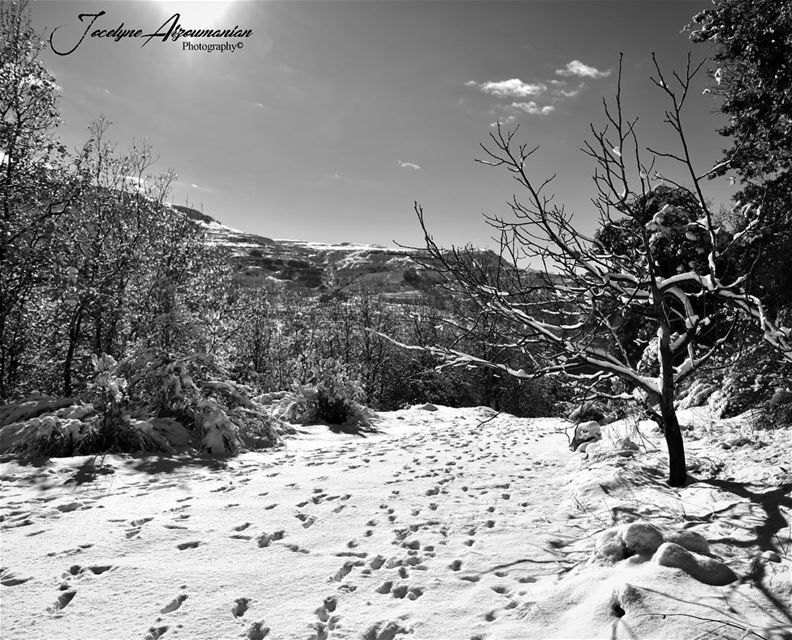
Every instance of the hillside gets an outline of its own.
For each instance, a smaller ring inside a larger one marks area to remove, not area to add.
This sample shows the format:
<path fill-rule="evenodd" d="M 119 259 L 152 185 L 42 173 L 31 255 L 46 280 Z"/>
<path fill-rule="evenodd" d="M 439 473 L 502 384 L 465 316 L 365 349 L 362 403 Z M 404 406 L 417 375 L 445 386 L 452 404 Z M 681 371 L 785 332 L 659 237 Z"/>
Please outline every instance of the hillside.
<path fill-rule="evenodd" d="M 300 290 L 310 294 L 374 292 L 395 303 L 410 304 L 426 302 L 429 296 L 437 299 L 439 276 L 415 262 L 414 257 L 428 258 L 422 251 L 394 246 L 371 245 L 346 242 L 336 244 L 286 239 L 274 239 L 234 229 L 209 216 L 188 207 L 173 205 L 173 208 L 199 223 L 206 231 L 208 244 L 228 249 L 237 282 L 246 287 L 287 289 Z M 490 251 L 481 251 L 482 255 L 495 259 L 495 254 Z"/>

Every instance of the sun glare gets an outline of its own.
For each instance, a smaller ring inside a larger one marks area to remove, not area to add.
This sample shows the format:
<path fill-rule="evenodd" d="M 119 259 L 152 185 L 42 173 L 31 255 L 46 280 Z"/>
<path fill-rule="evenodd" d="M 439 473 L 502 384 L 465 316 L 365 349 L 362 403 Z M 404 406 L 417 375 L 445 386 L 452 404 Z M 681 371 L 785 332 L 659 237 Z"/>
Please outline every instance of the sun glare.
<path fill-rule="evenodd" d="M 234 4 L 232 0 L 223 1 L 213 0 L 149 0 L 158 6 L 163 16 L 168 17 L 176 13 L 180 13 L 180 22 L 187 28 L 224 28 L 227 15 Z"/>

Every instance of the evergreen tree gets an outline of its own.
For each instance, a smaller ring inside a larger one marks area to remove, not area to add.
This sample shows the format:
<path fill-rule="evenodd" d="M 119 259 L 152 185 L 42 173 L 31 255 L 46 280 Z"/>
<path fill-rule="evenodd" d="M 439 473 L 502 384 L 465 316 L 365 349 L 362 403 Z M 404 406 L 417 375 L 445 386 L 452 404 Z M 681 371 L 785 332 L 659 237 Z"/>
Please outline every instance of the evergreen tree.
<path fill-rule="evenodd" d="M 765 298 L 771 313 L 792 302 L 792 206 L 792 0 L 715 0 L 713 7 L 697 15 L 690 27 L 692 41 L 714 43 L 715 83 L 709 90 L 720 99 L 720 109 L 730 120 L 718 133 L 731 139 L 731 146 L 725 150 L 719 173 L 735 172 L 743 182 L 736 199 L 744 215 L 736 222 L 744 229 L 750 226 L 751 243 L 743 258 L 747 266 L 756 263 L 753 281 L 754 292 Z"/>

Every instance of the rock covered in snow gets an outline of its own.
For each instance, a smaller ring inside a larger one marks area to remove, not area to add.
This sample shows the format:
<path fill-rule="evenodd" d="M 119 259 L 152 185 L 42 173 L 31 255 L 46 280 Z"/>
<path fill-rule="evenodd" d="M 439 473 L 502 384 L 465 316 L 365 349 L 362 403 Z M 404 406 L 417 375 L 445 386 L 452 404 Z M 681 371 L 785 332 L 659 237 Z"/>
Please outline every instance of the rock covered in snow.
<path fill-rule="evenodd" d="M 615 445 L 615 449 L 617 454 L 623 456 L 629 456 L 639 451 L 639 446 L 635 443 L 628 437 L 624 437 L 616 441 Z"/>
<path fill-rule="evenodd" d="M 601 427 L 599 423 L 595 421 L 589 421 L 580 423 L 576 426 L 573 438 L 569 448 L 575 452 L 581 444 L 585 443 L 598 441 L 602 439 Z"/>
<path fill-rule="evenodd" d="M 716 586 L 724 586 L 737 580 L 737 576 L 731 568 L 718 560 L 689 551 L 680 545 L 673 542 L 665 542 L 658 549 L 653 558 L 653 562 L 661 566 L 676 568 L 680 569 L 695 579 L 705 584 Z"/>
<path fill-rule="evenodd" d="M 651 556 L 663 542 L 663 534 L 658 528 L 649 523 L 639 521 L 606 530 L 597 541 L 594 555 L 594 559 L 601 559 L 614 562 L 633 556 Z"/>
<path fill-rule="evenodd" d="M 694 553 L 706 555 L 710 553 L 709 544 L 705 538 L 696 532 L 687 530 L 677 531 L 666 536 L 666 541 L 674 543 Z"/>
<path fill-rule="evenodd" d="M 589 421 L 579 424 L 576 428 L 575 432 L 577 437 L 584 438 L 588 438 L 592 440 L 598 440 L 602 437 L 600 424 L 595 421 Z"/>
<path fill-rule="evenodd" d="M 438 410 L 437 406 L 431 403 L 426 403 L 424 404 L 415 406 L 415 409 L 420 410 L 431 412 L 434 412 Z"/>
<path fill-rule="evenodd" d="M 624 559 L 625 555 L 625 550 L 623 542 L 620 537 L 620 533 L 618 528 L 611 528 L 601 534 L 596 543 L 595 552 L 594 557 L 614 562 Z"/>
<path fill-rule="evenodd" d="M 634 522 L 623 527 L 620 532 L 620 536 L 625 548 L 630 554 L 649 555 L 654 553 L 663 542 L 663 535 L 658 528 L 651 524 L 646 522 Z"/>

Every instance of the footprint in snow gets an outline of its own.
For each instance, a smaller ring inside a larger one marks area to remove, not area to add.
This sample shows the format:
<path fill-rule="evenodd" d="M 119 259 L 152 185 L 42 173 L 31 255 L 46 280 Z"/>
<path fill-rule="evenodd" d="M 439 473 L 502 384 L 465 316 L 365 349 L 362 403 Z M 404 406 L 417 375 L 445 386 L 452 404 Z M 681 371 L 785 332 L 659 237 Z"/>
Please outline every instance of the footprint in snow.
<path fill-rule="evenodd" d="M 236 617 L 241 617 L 245 614 L 249 607 L 250 599 L 248 598 L 239 598 L 235 600 L 235 603 L 231 610 L 232 614 Z"/>
<path fill-rule="evenodd" d="M 63 574 L 64 579 L 70 576 L 82 576 L 85 572 L 87 570 L 79 565 L 72 565 L 67 572 Z M 89 567 L 86 569 L 95 575 L 100 575 L 114 568 L 112 565 L 102 565 Z"/>
<path fill-rule="evenodd" d="M 53 604 L 47 610 L 48 612 L 53 613 L 63 609 L 73 600 L 76 595 L 76 590 L 69 590 L 63 592 Z"/>
<path fill-rule="evenodd" d="M 60 511 L 64 513 L 70 512 L 74 511 L 83 507 L 83 503 L 79 502 L 72 502 L 64 504 L 58 505 L 55 507 Z"/>
<path fill-rule="evenodd" d="M 308 528 L 312 526 L 316 521 L 316 516 L 310 516 L 306 514 L 299 513 L 294 516 L 298 519 L 301 520 L 303 524 L 302 523 L 303 528 Z"/>
<path fill-rule="evenodd" d="M 390 593 L 393 585 L 393 581 L 386 581 L 374 590 L 380 594 L 386 594 Z"/>
<path fill-rule="evenodd" d="M 149 628 L 148 633 L 143 640 L 157 640 L 161 637 L 168 631 L 169 628 L 166 624 L 165 626 L 153 627 Z"/>
<path fill-rule="evenodd" d="M 189 541 L 191 542 L 186 542 L 178 544 L 177 547 L 179 550 L 183 550 L 196 548 L 203 543 L 200 541 Z"/>
<path fill-rule="evenodd" d="M 271 534 L 265 533 L 260 534 L 257 538 L 257 542 L 259 547 L 264 548 L 269 546 L 274 541 L 278 541 L 284 538 L 285 532 L 284 530 L 278 530 Z"/>
<path fill-rule="evenodd" d="M 165 614 L 170 613 L 179 609 L 183 603 L 188 597 L 186 594 L 182 594 L 175 598 L 167 605 L 160 610 L 160 614 Z"/>
<path fill-rule="evenodd" d="M 342 580 L 350 573 L 355 566 L 362 566 L 364 562 L 360 561 L 355 562 L 347 561 L 329 580 L 339 582 Z"/>
<path fill-rule="evenodd" d="M 26 582 L 31 579 L 30 577 L 26 578 L 19 578 L 15 576 L 15 574 L 6 568 L 0 568 L 0 584 L 10 587 L 13 586 L 17 586 Z"/>
<path fill-rule="evenodd" d="M 264 640 L 268 635 L 270 631 L 270 628 L 264 626 L 264 623 L 259 621 L 253 623 L 246 633 L 247 640 Z"/>
<path fill-rule="evenodd" d="M 144 525 L 153 520 L 153 517 L 148 517 L 135 520 L 130 523 L 131 527 L 125 533 L 126 538 L 130 539 L 137 536 L 141 532 L 143 525 Z"/>

